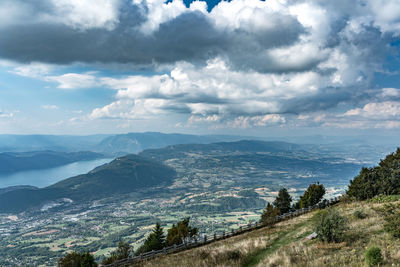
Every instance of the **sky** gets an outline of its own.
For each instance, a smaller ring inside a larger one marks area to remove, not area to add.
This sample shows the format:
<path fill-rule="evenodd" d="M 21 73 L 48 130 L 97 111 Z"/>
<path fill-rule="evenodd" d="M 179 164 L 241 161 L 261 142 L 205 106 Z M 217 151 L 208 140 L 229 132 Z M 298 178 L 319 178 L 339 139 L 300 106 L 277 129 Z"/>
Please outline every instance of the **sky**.
<path fill-rule="evenodd" d="M 373 134 L 380 133 L 397 134 L 400 128 L 400 0 L 264 0 L 201 1 L 163 0 L 1 0 L 0 6 L 0 133 L 25 134 L 82 134 L 154 131 L 208 134 L 243 134 L 263 136 L 273 135 L 320 134 Z"/>

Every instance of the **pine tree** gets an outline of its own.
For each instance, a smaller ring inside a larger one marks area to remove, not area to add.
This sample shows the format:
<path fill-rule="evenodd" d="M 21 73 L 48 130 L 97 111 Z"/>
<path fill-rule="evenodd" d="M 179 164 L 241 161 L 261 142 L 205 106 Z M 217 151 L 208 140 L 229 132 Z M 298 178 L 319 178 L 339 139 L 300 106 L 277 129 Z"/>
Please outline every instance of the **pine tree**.
<path fill-rule="evenodd" d="M 302 208 L 308 208 L 306 207 L 312 206 L 320 202 L 324 195 L 326 191 L 323 185 L 318 183 L 314 184 L 311 184 L 300 198 L 299 203 L 299 207 Z"/>
<path fill-rule="evenodd" d="M 271 204 L 268 201 L 266 208 L 264 209 L 260 219 L 260 223 L 270 224 L 274 222 L 275 218 L 279 213 L 279 210 Z"/>
<path fill-rule="evenodd" d="M 156 223 L 156 225 L 154 229 L 153 229 L 152 245 L 152 249 L 154 250 L 158 250 L 162 249 L 165 245 L 165 238 L 164 231 L 160 224 L 161 223 Z"/>
<path fill-rule="evenodd" d="M 286 188 L 282 188 L 279 192 L 278 195 L 273 203 L 275 207 L 279 210 L 280 214 L 283 214 L 289 212 L 291 208 L 291 203 L 292 199 L 288 192 Z"/>
<path fill-rule="evenodd" d="M 141 247 L 139 247 L 135 254 L 137 255 L 154 250 L 161 250 L 166 245 L 164 231 L 160 224 L 161 223 L 156 223 L 156 224 L 152 232 L 146 239 L 144 243 Z"/>

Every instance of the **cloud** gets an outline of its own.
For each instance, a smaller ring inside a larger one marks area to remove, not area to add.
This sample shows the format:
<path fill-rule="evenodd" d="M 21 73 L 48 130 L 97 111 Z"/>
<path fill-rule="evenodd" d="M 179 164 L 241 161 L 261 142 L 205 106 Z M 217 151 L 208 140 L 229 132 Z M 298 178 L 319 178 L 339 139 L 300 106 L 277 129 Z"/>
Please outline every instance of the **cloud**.
<path fill-rule="evenodd" d="M 383 101 L 381 102 L 371 102 L 367 103 L 360 108 L 353 108 L 343 112 L 334 111 L 312 112 L 306 114 L 302 114 L 296 117 L 290 116 L 287 119 L 289 124 L 295 127 L 314 127 L 337 128 L 360 129 L 389 129 L 400 128 L 400 101 Z M 379 91 L 387 91 L 386 88 Z"/>
<path fill-rule="evenodd" d="M 46 14 L 45 19 L 51 22 L 60 22 L 73 28 L 80 29 L 103 28 L 111 31 L 118 24 L 119 20 L 118 18 L 119 14 L 120 0 L 96 0 L 96 4 L 93 6 L 93 1 L 89 0 L 51 0 L 50 2 L 53 6 L 55 11 L 54 14 Z"/>
<path fill-rule="evenodd" d="M 396 126 L 397 104 L 400 97 L 399 89 L 392 88 L 377 89 L 373 82 L 377 72 L 384 73 L 387 60 L 398 55 L 396 44 L 400 33 L 400 16 L 398 0 L 377 0 L 333 1 L 313 0 L 287 1 L 271 0 L 265 1 L 243 0 L 222 1 L 209 12 L 205 2 L 196 1 L 187 6 L 181 0 L 102 0 L 93 6 L 90 1 L 38 0 L 34 5 L 29 2 L 4 0 L 0 5 L 0 42 L 0 58 L 26 64 L 15 68 L 14 73 L 56 83 L 62 89 L 105 87 L 115 90 L 115 99 L 93 110 L 88 118 L 134 119 L 153 118 L 167 114 L 184 115 L 188 123 L 223 124 L 229 127 L 259 127 L 288 124 L 344 126 L 342 125 L 377 125 L 379 118 L 386 120 L 388 125 Z M 80 62 L 87 67 L 117 68 L 123 66 L 125 70 L 144 70 L 146 75 L 109 76 L 91 72 L 56 74 L 48 67 Z"/>
<path fill-rule="evenodd" d="M 344 116 L 360 116 L 365 118 L 382 120 L 387 119 L 393 119 L 400 120 L 400 102 L 386 101 L 387 102 L 375 103 L 369 103 L 367 104 L 362 108 L 351 109 L 344 114 Z"/>
<path fill-rule="evenodd" d="M 246 0 L 222 1 L 208 13 L 205 2 L 195 1 L 187 7 L 179 0 L 167 2 L 160 0 L 133 1 L 113 0 L 102 0 L 93 5 L 91 1 L 41 0 L 35 1 L 35 5 L 19 0 L 14 1 L 6 0 L 5 4 L 0 5 L 0 12 L 14 14 L 4 19 L 0 32 L 3 37 L 0 41 L 0 57 L 25 62 L 43 62 L 61 64 L 66 64 L 74 62 L 131 64 L 137 67 L 171 64 L 182 61 L 200 64 L 217 57 L 223 58 L 232 68 L 242 70 L 254 70 L 260 72 L 295 72 L 312 70 L 325 61 L 332 61 L 333 55 L 342 53 L 356 60 L 362 57 L 375 62 L 384 59 L 385 50 L 375 54 L 375 47 L 384 48 L 381 44 L 387 33 L 395 35 L 399 33 L 397 25 L 400 15 L 388 7 L 397 7 L 396 1 L 378 0 L 384 8 L 376 9 L 376 2 L 370 0 L 366 5 L 363 1 L 339 2 L 334 5 L 325 1 L 260 1 Z"/>
<path fill-rule="evenodd" d="M 12 113 L 4 112 L 0 110 L 0 118 L 12 118 L 14 117 L 14 113 Z"/>
<path fill-rule="evenodd" d="M 92 112 L 92 118 L 110 117 L 115 118 L 136 118 L 140 114 L 180 113 L 194 115 L 197 119 L 201 117 L 203 121 L 214 121 L 218 118 L 226 120 L 241 116 L 250 118 L 254 125 L 266 125 L 270 123 L 284 123 L 284 119 L 277 114 L 300 112 L 308 109 L 313 110 L 313 105 L 293 107 L 289 104 L 300 99 L 307 101 L 313 100 L 323 94 L 332 86 L 332 79 L 317 72 L 291 73 L 285 74 L 265 74 L 252 71 L 247 72 L 230 70 L 222 59 L 207 61 L 207 65 L 201 68 L 189 63 L 180 63 L 168 74 L 148 76 L 130 76 L 122 78 L 109 78 L 105 77 L 98 79 L 102 85 L 117 90 L 116 95 L 117 100 L 113 103 L 102 108 L 97 109 Z M 336 90 L 332 88 L 333 96 Z"/>
<path fill-rule="evenodd" d="M 31 63 L 27 65 L 21 65 L 14 68 L 11 72 L 18 75 L 26 77 L 34 78 L 38 78 L 39 79 L 50 73 L 54 70 L 55 67 L 51 65 L 47 64 L 39 63 Z"/>
<path fill-rule="evenodd" d="M 56 76 L 46 76 L 43 78 L 47 81 L 56 82 L 60 85 L 56 86 L 61 89 L 69 89 L 86 88 L 90 88 L 98 86 L 99 84 L 96 77 L 90 73 L 81 74 L 75 73 L 67 73 L 62 75 Z"/>
<path fill-rule="evenodd" d="M 391 98 L 391 99 L 395 98 L 400 97 L 400 89 L 394 88 L 384 88 L 383 87 L 382 92 L 379 96 L 383 98 Z"/>
<path fill-rule="evenodd" d="M 21 7 L 20 12 L 27 13 L 34 18 L 30 23 L 10 23 L 0 29 L 0 35 L 8 37 L 0 39 L 0 57 L 25 62 L 37 61 L 60 64 L 75 62 L 97 63 L 127 63 L 139 66 L 151 66 L 155 64 L 169 64 L 181 61 L 196 62 L 200 63 L 218 56 L 224 57 L 236 67 L 245 69 L 252 68 L 262 71 L 280 71 L 283 67 L 274 68 L 274 58 L 268 54 L 268 49 L 293 44 L 304 30 L 301 24 L 288 13 L 284 14 L 269 8 L 265 1 L 254 5 L 255 1 L 238 1 L 236 10 L 241 28 L 232 21 L 228 28 L 220 26 L 223 13 L 217 5 L 210 14 L 206 11 L 204 3 L 194 2 L 187 9 L 181 1 L 176 0 L 169 3 L 162 1 L 149 1 L 139 2 L 103 0 L 102 9 L 108 10 L 107 6 L 112 4 L 113 15 L 107 15 L 101 10 L 97 12 L 97 8 L 91 10 L 85 0 L 81 5 L 79 1 L 59 1 L 50 8 L 35 8 L 17 1 L 15 5 L 26 5 L 25 9 Z M 62 23 L 55 23 L 52 18 L 58 18 Z M 43 4 L 48 1 L 40 0 Z M 95 18 L 100 18 L 98 23 Z"/>
<path fill-rule="evenodd" d="M 51 105 L 47 104 L 49 105 L 44 105 L 40 106 L 44 109 L 49 110 L 57 110 L 60 108 L 56 105 Z"/>
<path fill-rule="evenodd" d="M 98 0 L 94 6 L 91 0 L 39 0 L 34 2 L 18 0 L 3 0 L 0 4 L 0 28 L 6 28 L 11 26 L 27 24 L 35 24 L 39 25 L 46 24 L 53 24 L 64 25 L 79 30 L 85 30 L 95 28 L 105 28 L 111 31 L 118 22 L 119 11 L 121 0 Z"/>

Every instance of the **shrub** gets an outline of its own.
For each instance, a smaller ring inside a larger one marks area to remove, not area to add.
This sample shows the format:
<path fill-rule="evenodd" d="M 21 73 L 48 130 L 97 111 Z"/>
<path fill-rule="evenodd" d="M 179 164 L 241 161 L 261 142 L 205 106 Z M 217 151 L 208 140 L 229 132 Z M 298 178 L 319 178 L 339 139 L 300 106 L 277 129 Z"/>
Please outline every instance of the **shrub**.
<path fill-rule="evenodd" d="M 64 258 L 59 259 L 58 264 L 59 267 L 96 267 L 98 266 L 94 259 L 93 255 L 92 255 L 88 252 L 83 253 L 77 252 L 70 252 L 72 253 L 67 253 Z"/>
<path fill-rule="evenodd" d="M 210 255 L 210 253 L 208 251 L 202 250 L 198 253 L 200 259 L 203 259 L 201 260 L 207 259 Z"/>
<path fill-rule="evenodd" d="M 380 203 L 393 202 L 398 201 L 400 199 L 400 195 L 378 195 L 373 198 L 368 200 L 368 202 L 376 203 Z"/>
<path fill-rule="evenodd" d="M 382 252 L 381 254 L 381 249 L 375 246 L 374 246 L 372 247 L 371 247 L 367 250 L 365 255 L 365 259 L 367 266 L 375 266 L 379 264 L 383 261 Z"/>
<path fill-rule="evenodd" d="M 374 210 L 380 213 L 384 218 L 385 222 L 384 226 L 384 230 L 389 233 L 393 236 L 397 238 L 400 238 L 400 204 L 385 203 L 384 205 L 380 207 L 374 208 Z"/>
<path fill-rule="evenodd" d="M 347 222 L 346 218 L 342 217 L 336 210 L 332 209 L 326 209 L 328 210 L 323 210 L 317 213 L 313 218 L 314 226 L 314 230 L 317 234 L 319 239 L 325 242 L 338 242 L 342 241 L 344 237 L 344 233 L 347 229 Z"/>
<path fill-rule="evenodd" d="M 215 265 L 224 265 L 228 263 L 229 262 L 240 262 L 243 257 L 242 253 L 238 250 L 228 250 L 230 251 L 225 251 L 217 253 L 214 257 Z"/>
<path fill-rule="evenodd" d="M 361 210 L 356 210 L 353 214 L 354 217 L 358 219 L 364 219 L 368 216 Z"/>
<path fill-rule="evenodd" d="M 230 260 L 237 261 L 241 259 L 242 257 L 242 256 L 241 252 L 237 250 L 232 250 L 234 251 L 228 251 L 226 255 L 227 259 Z"/>
<path fill-rule="evenodd" d="M 384 226 L 384 230 L 389 233 L 393 236 L 397 238 L 400 238 L 400 212 L 397 211 L 395 214 L 389 215 L 385 217 L 386 224 L 385 222 Z"/>
<path fill-rule="evenodd" d="M 351 203 L 355 201 L 357 199 L 353 196 L 349 196 L 348 194 L 345 194 L 340 197 L 340 202 L 343 203 Z"/>

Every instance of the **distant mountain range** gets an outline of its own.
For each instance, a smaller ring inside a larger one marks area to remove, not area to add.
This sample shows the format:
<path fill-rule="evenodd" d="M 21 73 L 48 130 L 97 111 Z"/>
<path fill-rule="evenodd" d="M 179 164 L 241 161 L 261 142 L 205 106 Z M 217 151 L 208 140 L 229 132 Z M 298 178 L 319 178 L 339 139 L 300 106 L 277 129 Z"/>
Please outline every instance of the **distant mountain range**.
<path fill-rule="evenodd" d="M 115 135 L 107 137 L 94 147 L 93 151 L 105 153 L 118 154 L 137 153 L 146 149 L 159 148 L 179 144 L 206 144 L 224 141 L 238 141 L 244 138 L 240 136 L 218 135 L 199 135 L 177 134 L 167 134 L 155 132 L 148 132 L 144 133 L 132 133 Z"/>
<path fill-rule="evenodd" d="M 95 159 L 104 158 L 103 154 L 91 152 L 71 152 L 41 151 L 36 151 L 34 152 L 8 152 L 0 153 L 0 174 L 7 174 L 21 171 L 39 169 L 45 169 L 59 166 L 79 161 L 91 160 Z"/>
<path fill-rule="evenodd" d="M 161 148 L 169 145 L 182 144 L 204 144 L 225 141 L 237 141 L 244 138 L 240 136 L 218 135 L 206 135 L 168 134 L 156 132 L 147 132 L 143 133 L 133 133 L 110 135 L 67 136 L 61 135 L 0 135 L 0 152 L 19 152 L 47 150 L 66 152 L 91 151 L 115 156 L 127 155 L 125 154 L 136 153 L 149 148 Z"/>
<path fill-rule="evenodd" d="M 0 213 L 9 212 L 18 212 L 32 208 L 36 208 L 46 203 L 64 198 L 70 199 L 74 202 L 79 202 L 103 198 L 131 192 L 144 188 L 160 186 L 171 183 L 176 174 L 174 170 L 162 164 L 134 155 L 130 155 L 118 158 L 109 163 L 98 167 L 86 174 L 73 177 L 63 180 L 53 185 L 43 188 L 13 188 L 7 192 L 0 194 Z"/>

